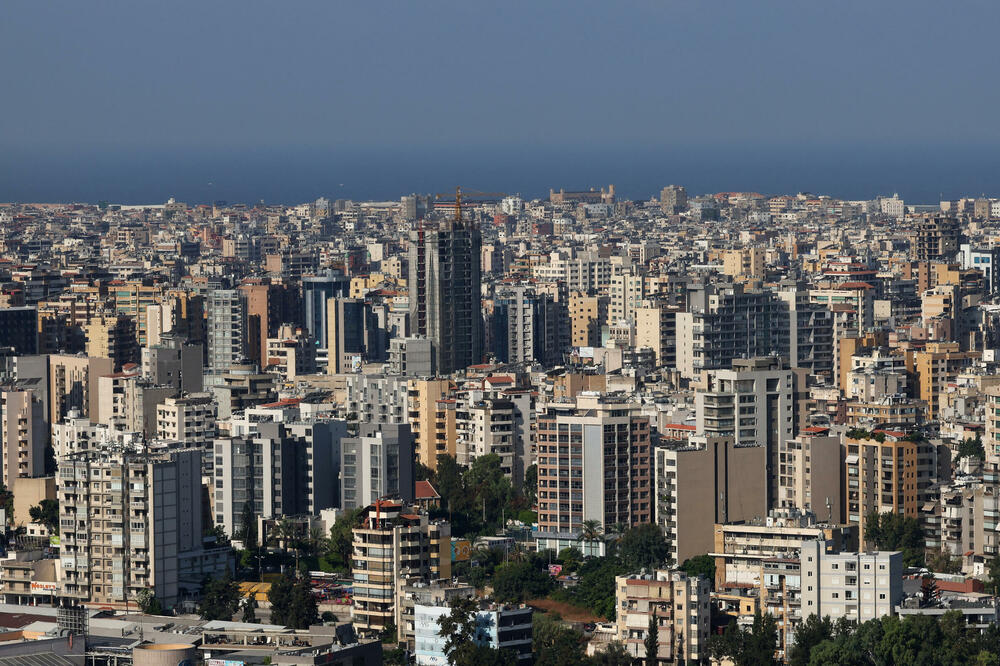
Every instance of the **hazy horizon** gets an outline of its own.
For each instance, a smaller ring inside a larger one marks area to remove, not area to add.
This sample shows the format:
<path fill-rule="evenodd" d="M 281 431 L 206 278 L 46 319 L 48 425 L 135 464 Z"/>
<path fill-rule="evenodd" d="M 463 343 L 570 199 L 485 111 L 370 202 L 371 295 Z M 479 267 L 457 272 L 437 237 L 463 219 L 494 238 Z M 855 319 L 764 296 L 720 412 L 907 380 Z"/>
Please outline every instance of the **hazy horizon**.
<path fill-rule="evenodd" d="M 940 196 L 999 192 L 998 174 L 1000 88 L 992 84 L 994 27 L 1000 20 L 1000 3 L 973 1 L 956 6 L 925 0 L 823 4 L 772 0 L 756 2 L 514 2 L 488 6 L 454 0 L 419 3 L 247 3 L 231 1 L 157 4 L 55 0 L 44 3 L 9 2 L 0 26 L 0 85 L 0 201 L 112 200 L 143 203 L 165 199 L 293 202 L 321 195 L 365 199 L 466 186 L 541 195 L 550 187 L 578 188 L 615 182 L 624 196 L 646 198 L 673 181 L 695 192 L 744 189 L 776 194 L 807 190 L 858 199 L 897 191 L 908 199 L 932 202 Z"/>

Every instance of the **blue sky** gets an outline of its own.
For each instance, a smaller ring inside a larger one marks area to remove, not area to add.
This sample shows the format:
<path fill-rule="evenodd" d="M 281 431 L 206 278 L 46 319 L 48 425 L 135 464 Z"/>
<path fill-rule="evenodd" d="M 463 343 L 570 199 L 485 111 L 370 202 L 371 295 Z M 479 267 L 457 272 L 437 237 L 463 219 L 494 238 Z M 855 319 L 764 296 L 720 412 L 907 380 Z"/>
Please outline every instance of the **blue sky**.
<path fill-rule="evenodd" d="M 541 151 L 574 148 L 622 150 L 885 149 L 995 149 L 999 144 L 996 28 L 1000 23 L 1000 2 L 756 2 L 752 1 L 568 2 L 294 2 L 36 2 L 8 0 L 0 24 L 0 174 L 15 173 L 13 161 L 27 155 L 39 165 L 115 155 L 315 150 L 471 150 Z"/>

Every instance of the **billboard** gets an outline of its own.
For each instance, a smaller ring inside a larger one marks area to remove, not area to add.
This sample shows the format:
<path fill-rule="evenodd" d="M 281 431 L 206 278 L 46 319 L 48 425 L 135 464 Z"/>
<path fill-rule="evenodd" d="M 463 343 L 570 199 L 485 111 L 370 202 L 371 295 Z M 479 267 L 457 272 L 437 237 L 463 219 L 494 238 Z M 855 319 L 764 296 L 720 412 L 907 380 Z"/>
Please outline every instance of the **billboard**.
<path fill-rule="evenodd" d="M 451 558 L 453 562 L 460 561 L 468 561 L 471 557 L 472 546 L 470 540 L 458 539 L 453 539 L 451 542 Z"/>

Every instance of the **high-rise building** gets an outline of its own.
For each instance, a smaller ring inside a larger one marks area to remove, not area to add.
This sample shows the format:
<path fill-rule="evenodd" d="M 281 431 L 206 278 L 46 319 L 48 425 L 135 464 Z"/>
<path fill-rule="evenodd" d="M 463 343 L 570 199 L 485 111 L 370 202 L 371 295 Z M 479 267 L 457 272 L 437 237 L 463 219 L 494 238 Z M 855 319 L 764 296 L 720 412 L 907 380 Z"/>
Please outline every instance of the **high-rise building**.
<path fill-rule="evenodd" d="M 661 209 L 664 213 L 671 214 L 676 214 L 684 211 L 687 207 L 687 195 L 686 190 L 683 186 L 669 185 L 661 190 L 660 197 Z"/>
<path fill-rule="evenodd" d="M 303 299 L 303 320 L 306 328 L 318 344 L 317 357 L 321 359 L 326 359 L 326 346 L 328 338 L 328 314 L 327 310 L 329 299 L 336 297 L 347 297 L 350 286 L 350 277 L 329 271 L 325 275 L 303 277 L 302 281 Z"/>
<path fill-rule="evenodd" d="M 454 386 L 449 379 L 426 379 L 424 380 L 411 380 L 409 384 L 407 403 L 407 417 L 414 440 L 417 461 L 432 469 L 437 470 L 437 457 L 442 454 L 456 456 L 456 444 L 457 438 L 455 401 L 453 396 Z M 449 410 L 448 400 L 451 404 Z"/>
<path fill-rule="evenodd" d="M 325 343 L 328 360 L 328 373 L 333 374 L 352 372 L 363 359 L 367 358 L 369 347 L 369 334 L 378 326 L 371 309 L 363 299 L 336 297 L 330 299 L 327 305 L 327 319 L 326 330 L 328 336 Z"/>
<path fill-rule="evenodd" d="M 213 512 L 216 524 L 222 525 L 228 534 L 236 534 L 246 503 L 251 502 L 254 513 L 264 519 L 301 514 L 316 515 L 322 510 L 337 505 L 336 488 L 342 438 L 346 435 L 346 424 L 338 421 L 313 421 L 304 423 L 258 422 L 241 435 L 215 439 Z"/>
<path fill-rule="evenodd" d="M 703 374 L 704 385 L 695 392 L 696 420 L 697 434 L 702 436 L 731 438 L 736 446 L 760 446 L 766 450 L 768 481 L 768 506 L 775 509 L 778 505 L 778 480 L 781 450 L 795 434 L 793 407 L 794 389 L 794 373 L 780 359 L 773 357 L 733 360 L 732 370 L 712 370 Z"/>
<path fill-rule="evenodd" d="M 282 324 L 301 325 L 302 313 L 301 298 L 296 288 L 290 285 L 272 283 L 267 279 L 253 279 L 244 281 L 237 289 L 243 296 L 245 305 L 246 347 L 246 356 L 252 361 L 256 362 L 262 367 L 266 366 L 267 339 L 276 336 L 279 328 Z"/>
<path fill-rule="evenodd" d="M 917 260 L 933 261 L 937 260 L 950 261 L 954 260 L 960 249 L 961 227 L 956 219 L 939 216 L 918 216 L 908 221 L 911 256 Z"/>
<path fill-rule="evenodd" d="M 239 364 L 247 357 L 247 343 L 245 335 L 247 320 L 245 303 L 240 291 L 216 289 L 209 293 L 207 307 L 208 330 L 207 334 L 208 344 L 208 366 L 214 373 L 222 373 Z"/>
<path fill-rule="evenodd" d="M 481 237 L 479 229 L 473 224 L 458 220 L 432 224 L 424 223 L 410 233 L 409 276 L 410 321 L 413 334 L 426 336 L 433 341 L 438 374 L 447 374 L 481 362 L 483 355 L 483 336 L 480 263 Z"/>
<path fill-rule="evenodd" d="M 228 546 L 217 548 L 205 539 L 202 518 L 201 451 L 183 450 L 159 453 L 123 453 L 105 449 L 79 452 L 60 459 L 57 480 L 60 517 L 60 563 L 63 574 L 60 595 L 73 602 L 85 602 L 121 608 L 134 601 L 138 593 L 149 589 L 167 609 L 200 598 L 202 582 L 232 570 L 232 551 Z"/>
<path fill-rule="evenodd" d="M 401 629 L 403 604 L 399 603 L 404 586 L 419 582 L 427 583 L 451 578 L 451 525 L 444 521 L 432 521 L 418 507 L 410 507 L 398 501 L 379 500 L 363 509 L 359 526 L 353 529 L 353 554 L 351 560 L 353 579 L 353 599 L 351 620 L 360 635 L 377 635 L 391 625 Z"/>
<path fill-rule="evenodd" d="M 383 497 L 397 497 L 408 503 L 414 500 L 415 462 L 413 437 L 407 424 L 361 424 L 358 436 L 343 439 L 341 450 L 341 508 L 350 509 L 361 507 Z"/>
<path fill-rule="evenodd" d="M 189 343 L 171 331 L 161 335 L 157 344 L 143 348 L 141 354 L 142 375 L 154 384 L 170 386 L 182 392 L 199 392 L 203 390 L 203 362 L 204 352 L 201 344 Z"/>
<path fill-rule="evenodd" d="M 679 448 L 657 447 L 655 451 L 655 479 L 656 521 L 666 535 L 672 561 L 682 562 L 691 557 L 711 552 L 714 544 L 713 525 L 761 518 L 767 515 L 767 482 L 765 449 L 759 446 L 736 447 L 730 437 L 718 438 L 692 437 L 689 445 Z"/>
<path fill-rule="evenodd" d="M 87 354 L 92 357 L 111 358 L 115 372 L 120 371 L 125 364 L 136 363 L 140 360 L 136 325 L 134 320 L 128 315 L 119 315 L 113 318 L 102 318 L 94 320 L 86 326 L 87 346 Z"/>
<path fill-rule="evenodd" d="M 570 344 L 574 347 L 600 347 L 602 343 L 602 329 L 608 317 L 608 298 L 604 296 L 589 296 L 582 292 L 573 292 L 569 299 L 570 335 Z"/>
<path fill-rule="evenodd" d="M 32 388 L 38 381 L 28 380 L 23 382 L 0 385 L 0 459 L 2 459 L 2 476 L 1 480 L 8 489 L 13 489 L 15 480 L 20 477 L 36 477 L 45 475 L 45 447 L 48 440 L 48 435 L 44 418 L 44 405 L 40 398 Z"/>
<path fill-rule="evenodd" d="M 629 526 L 653 521 L 652 455 L 648 417 L 640 416 L 638 405 L 614 396 L 585 393 L 578 396 L 575 404 L 549 403 L 545 413 L 537 416 L 537 443 L 539 547 L 554 547 L 557 551 L 569 541 L 575 542 L 585 520 L 596 520 L 605 528 L 618 524 Z"/>
<path fill-rule="evenodd" d="M 20 306 L 18 307 L 6 307 L 0 308 L 0 347 L 12 347 L 18 355 L 29 355 L 38 353 L 38 311 L 36 306 Z"/>
<path fill-rule="evenodd" d="M 647 301 L 635 311 L 636 325 L 636 348 L 651 348 L 656 356 L 656 363 L 658 367 L 666 366 L 673 368 L 676 362 L 676 318 L 677 310 L 663 302 L 655 301 Z"/>
<path fill-rule="evenodd" d="M 539 293 L 532 285 L 505 285 L 497 289 L 494 302 L 492 351 L 500 363 L 539 363 L 552 366 L 558 362 L 560 350 L 558 305 L 549 294 Z"/>

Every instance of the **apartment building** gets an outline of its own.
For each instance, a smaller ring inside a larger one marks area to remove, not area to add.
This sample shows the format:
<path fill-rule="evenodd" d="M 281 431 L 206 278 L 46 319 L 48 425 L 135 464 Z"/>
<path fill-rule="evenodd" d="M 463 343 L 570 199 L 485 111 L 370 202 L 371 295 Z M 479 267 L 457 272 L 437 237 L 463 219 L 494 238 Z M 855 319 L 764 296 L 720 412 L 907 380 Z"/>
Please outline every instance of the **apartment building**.
<path fill-rule="evenodd" d="M 475 618 L 476 632 L 472 639 L 476 644 L 514 653 L 519 664 L 532 664 L 534 657 L 532 651 L 532 608 L 523 604 L 519 606 L 482 602 Z M 445 603 L 431 604 L 417 604 L 414 608 L 414 658 L 416 664 L 426 666 L 448 666 L 449 662 L 445 653 L 446 638 L 442 636 L 438 620 L 450 612 L 449 606 Z"/>
<path fill-rule="evenodd" d="M 305 329 L 286 324 L 279 326 L 276 337 L 269 337 L 266 342 L 267 347 L 266 370 L 277 374 L 285 380 L 292 380 L 301 375 L 314 374 L 317 370 L 315 341 Z"/>
<path fill-rule="evenodd" d="M 768 505 L 773 508 L 779 505 L 778 490 L 781 465 L 780 459 L 781 451 L 795 435 L 795 424 L 793 418 L 794 372 L 775 356 L 749 359 L 734 359 L 730 370 L 714 370 L 704 373 L 701 384 L 695 392 L 696 426 L 698 435 L 713 438 L 732 438 L 734 446 L 759 446 L 766 450 L 768 480 Z"/>
<path fill-rule="evenodd" d="M 91 357 L 111 358 L 114 371 L 120 371 L 125 364 L 136 363 L 140 360 L 136 325 L 135 320 L 125 314 L 113 318 L 109 317 L 92 320 L 85 328 L 87 341 L 87 355 Z"/>
<path fill-rule="evenodd" d="M 419 582 L 430 582 L 449 579 L 451 575 L 451 528 L 447 521 L 432 521 L 416 507 L 410 507 L 401 502 L 381 499 L 363 509 L 359 526 L 353 530 L 353 551 L 351 560 L 353 584 L 352 622 L 357 632 L 363 636 L 376 636 L 391 624 L 398 628 L 403 626 L 403 604 L 397 601 L 403 596 L 403 587 Z"/>
<path fill-rule="evenodd" d="M 13 489 L 17 478 L 43 476 L 45 472 L 45 448 L 49 438 L 44 416 L 44 406 L 37 389 L 39 382 L 34 379 L 0 385 L 0 459 L 2 463 L 2 476 L 0 480 L 9 489 Z"/>
<path fill-rule="evenodd" d="M 345 398 L 343 404 L 344 415 L 353 414 L 359 423 L 407 423 L 408 379 L 405 377 L 380 374 L 347 374 L 345 378 Z"/>
<path fill-rule="evenodd" d="M 804 543 L 820 539 L 825 543 L 826 552 L 858 551 L 859 534 L 857 525 L 843 525 L 818 522 L 815 515 L 794 509 L 773 510 L 763 519 L 757 518 L 738 523 L 716 524 L 714 528 L 715 545 L 711 553 L 716 561 L 716 588 L 721 589 L 729 584 L 738 583 L 750 584 L 756 587 L 761 584 L 760 571 L 761 562 L 769 558 L 797 557 Z"/>
<path fill-rule="evenodd" d="M 186 601 L 199 599 L 202 580 L 223 575 L 232 565 L 230 548 L 214 548 L 204 541 L 202 518 L 201 451 L 187 450 L 141 453 L 107 449 L 70 454 L 59 461 L 57 484 L 60 513 L 60 562 L 63 573 L 60 595 L 68 600 L 122 608 L 142 590 L 150 589 L 167 609 Z"/>
<path fill-rule="evenodd" d="M 365 506 L 383 497 L 396 497 L 405 502 L 412 502 L 414 497 L 415 469 L 414 441 L 409 426 L 405 424 L 376 424 L 362 423 L 357 436 L 342 439 L 340 464 L 341 478 L 340 508 L 351 509 Z"/>
<path fill-rule="evenodd" d="M 202 344 L 189 344 L 173 333 L 164 333 L 159 339 L 158 343 L 141 349 L 141 365 L 143 377 L 157 385 L 171 386 L 182 392 L 194 393 L 202 391 L 204 387 L 203 376 L 203 362 L 204 350 Z"/>
<path fill-rule="evenodd" d="M 903 571 L 902 552 L 867 552 L 827 553 L 824 541 L 818 540 L 804 544 L 800 553 L 801 577 L 801 609 L 804 616 L 815 614 L 835 620 L 842 618 L 859 623 L 893 614 L 903 598 Z"/>
<path fill-rule="evenodd" d="M 606 296 L 591 296 L 579 291 L 571 293 L 569 301 L 570 333 L 570 343 L 572 347 L 598 347 L 602 345 L 602 328 L 607 320 L 609 300 Z"/>
<path fill-rule="evenodd" d="M 651 521 L 653 516 L 652 456 L 648 418 L 639 415 L 639 405 L 613 395 L 581 393 L 574 403 L 549 403 L 537 419 L 537 445 L 539 545 L 545 539 L 574 541 L 585 520 L 597 520 L 604 527 L 616 524 L 634 525 Z"/>
<path fill-rule="evenodd" d="M 94 421 L 124 431 L 141 433 L 146 437 L 152 437 L 157 429 L 157 406 L 169 397 L 177 393 L 176 389 L 170 386 L 155 386 L 141 376 L 139 367 L 132 363 L 119 372 L 99 377 L 97 381 L 97 391 L 99 399 L 99 409 Z"/>
<path fill-rule="evenodd" d="M 779 445 L 779 464 L 777 472 L 777 505 L 783 509 L 799 509 L 805 512 L 811 512 L 826 522 L 843 523 L 842 505 L 841 454 L 840 437 L 831 434 L 829 428 L 814 426 L 804 428 L 798 437 L 786 441 L 783 445 Z"/>
<path fill-rule="evenodd" d="M 710 581 L 702 577 L 690 577 L 683 572 L 674 570 L 658 570 L 649 574 L 617 576 L 615 580 L 616 598 L 616 639 L 622 642 L 629 655 L 634 659 L 644 660 L 647 654 L 644 642 L 648 633 L 651 615 L 655 615 L 657 623 L 657 641 L 656 664 L 698 663 L 707 658 L 706 648 L 709 636 L 711 615 L 710 604 Z"/>
<path fill-rule="evenodd" d="M 949 383 L 954 383 L 960 373 L 973 364 L 982 354 L 978 351 L 960 351 L 959 342 L 929 342 L 923 351 L 916 351 L 907 356 L 907 368 L 915 377 L 916 397 L 927 403 L 927 419 L 934 420 L 938 417 L 943 397 Z"/>
<path fill-rule="evenodd" d="M 417 460 L 422 464 L 432 469 L 437 469 L 437 456 L 443 454 L 455 456 L 457 438 L 455 400 L 452 396 L 455 389 L 454 383 L 447 379 L 419 379 L 410 381 L 407 393 L 407 417 L 413 437 Z"/>
<path fill-rule="evenodd" d="M 658 367 L 667 366 L 673 368 L 676 363 L 676 321 L 677 309 L 662 302 L 646 301 L 635 312 L 635 347 L 640 348 L 649 348 L 654 351 Z"/>
<path fill-rule="evenodd" d="M 183 442 L 189 446 L 209 451 L 216 435 L 216 404 L 208 393 L 180 398 L 168 397 L 156 407 L 156 437 L 160 439 Z"/>
<path fill-rule="evenodd" d="M 662 529 L 669 543 L 671 560 L 682 563 L 691 557 L 711 552 L 714 546 L 713 524 L 743 521 L 766 517 L 768 511 L 766 457 L 764 447 L 736 447 L 730 438 L 691 437 L 689 445 L 679 448 L 660 446 L 655 449 L 655 476 L 656 522 Z"/>
<path fill-rule="evenodd" d="M 891 512 L 918 519 L 920 505 L 936 498 L 935 484 L 941 479 L 950 477 L 950 455 L 942 451 L 942 445 L 917 435 L 910 436 L 900 431 L 865 431 L 853 430 L 847 432 L 842 445 L 843 468 L 842 472 L 845 522 L 859 525 L 863 535 L 866 516 L 872 512 L 880 513 Z"/>
<path fill-rule="evenodd" d="M 323 509 L 336 506 L 338 494 L 337 483 L 342 439 L 346 433 L 346 425 L 335 420 L 297 423 L 263 422 L 255 424 L 254 429 L 241 435 L 215 439 L 214 445 L 214 482 L 212 511 L 216 524 L 222 525 L 228 534 L 235 535 L 238 531 L 245 504 L 251 502 L 254 513 L 266 519 L 297 515 L 316 515 Z"/>

